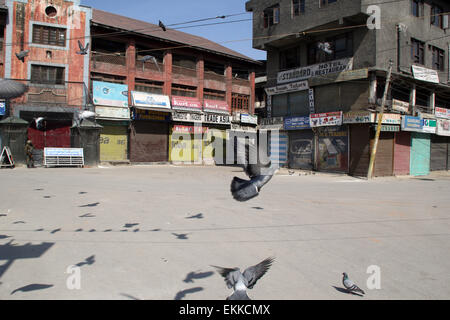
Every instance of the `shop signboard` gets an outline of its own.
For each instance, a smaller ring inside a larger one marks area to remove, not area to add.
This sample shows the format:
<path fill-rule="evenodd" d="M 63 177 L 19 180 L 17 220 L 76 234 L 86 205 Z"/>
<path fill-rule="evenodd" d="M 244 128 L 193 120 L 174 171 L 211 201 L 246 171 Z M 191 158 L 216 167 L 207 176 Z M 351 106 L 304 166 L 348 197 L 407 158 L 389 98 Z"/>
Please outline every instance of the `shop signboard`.
<path fill-rule="evenodd" d="M 427 133 L 436 134 L 437 126 L 437 120 L 429 119 L 422 119 L 421 122 L 422 120 L 423 131 L 421 132 Z"/>
<path fill-rule="evenodd" d="M 284 129 L 287 130 L 302 130 L 311 129 L 310 122 L 310 117 L 308 116 L 304 116 L 302 117 L 289 117 L 285 118 L 284 123 Z"/>
<path fill-rule="evenodd" d="M 450 119 L 450 109 L 440 108 L 441 107 L 436 107 L 435 110 L 435 116 L 439 118 L 448 119 Z"/>
<path fill-rule="evenodd" d="M 389 125 L 401 125 L 402 121 L 402 117 L 400 114 L 396 114 L 384 113 L 383 115 L 382 124 Z M 378 122 L 379 116 L 379 114 L 378 114 L 375 121 L 373 122 Z"/>
<path fill-rule="evenodd" d="M 439 76 L 437 71 L 419 66 L 413 65 L 412 68 L 414 78 L 418 80 L 427 81 L 425 82 L 439 83 Z"/>
<path fill-rule="evenodd" d="M 140 108 L 149 109 L 153 109 L 164 110 L 171 111 L 171 106 L 169 97 L 165 95 L 152 94 L 141 92 L 132 91 L 131 94 L 133 106 Z"/>
<path fill-rule="evenodd" d="M 408 116 L 404 116 L 402 119 L 402 124 L 401 126 L 403 131 L 418 132 L 423 132 L 423 123 L 421 118 L 417 117 Z"/>
<path fill-rule="evenodd" d="M 270 87 L 265 89 L 267 95 L 274 95 L 281 94 L 298 91 L 307 90 L 309 89 L 308 81 L 300 81 L 292 83 L 291 83 L 274 87 Z"/>
<path fill-rule="evenodd" d="M 93 100 L 95 105 L 105 106 L 120 107 L 128 107 L 128 87 L 127 85 L 97 81 L 93 81 Z"/>
<path fill-rule="evenodd" d="M 204 102 L 204 111 L 216 112 L 225 113 L 230 113 L 230 108 L 226 101 L 214 100 L 209 100 L 205 99 Z"/>
<path fill-rule="evenodd" d="M 246 124 L 250 124 L 257 125 L 258 123 L 258 116 L 254 115 L 246 114 L 241 114 L 240 117 L 240 122 Z"/>
<path fill-rule="evenodd" d="M 406 113 L 409 111 L 410 104 L 408 103 L 410 102 L 406 102 L 399 100 L 393 99 L 392 102 L 392 110 L 401 112 Z"/>
<path fill-rule="evenodd" d="M 310 114 L 314 114 L 315 112 L 315 102 L 314 89 L 309 89 L 309 106 Z"/>
<path fill-rule="evenodd" d="M 209 113 L 205 113 L 204 118 L 204 123 L 214 124 L 229 125 L 231 124 L 231 117 L 230 115 L 222 114 Z"/>
<path fill-rule="evenodd" d="M 175 133 L 195 134 L 200 134 L 208 132 L 208 127 L 198 126 L 192 126 L 178 125 L 174 125 L 173 128 L 172 132 Z"/>
<path fill-rule="evenodd" d="M 97 114 L 97 118 L 102 119 L 102 118 L 115 119 L 121 119 L 121 120 L 125 119 L 129 120 L 130 118 L 130 109 L 127 107 L 114 107 L 96 106 L 95 109 L 95 113 Z"/>
<path fill-rule="evenodd" d="M 194 113 L 184 112 L 174 111 L 172 114 L 172 119 L 173 121 L 186 122 L 192 122 L 197 123 L 195 122 L 201 123 L 205 121 L 205 116 L 202 114 L 198 113 Z"/>
<path fill-rule="evenodd" d="M 200 101 L 196 98 L 192 97 L 188 97 L 172 96 L 172 107 L 173 109 L 184 110 L 188 111 L 201 112 L 202 110 L 202 105 Z"/>
<path fill-rule="evenodd" d="M 450 136 L 450 120 L 444 119 L 437 119 L 437 132 L 436 130 L 437 135 L 444 136 Z"/>
<path fill-rule="evenodd" d="M 141 109 L 135 109 L 133 113 L 133 120 L 149 120 L 153 121 L 170 122 L 171 118 L 169 113 L 165 112 Z"/>
<path fill-rule="evenodd" d="M 310 123 L 311 127 L 333 126 L 338 126 L 342 125 L 343 117 L 343 113 L 344 112 L 341 111 L 337 112 L 331 112 L 327 113 L 311 114 L 310 117 Z"/>
<path fill-rule="evenodd" d="M 336 60 L 318 64 L 308 66 L 284 71 L 278 73 L 278 84 L 304 80 L 314 77 L 318 77 L 323 76 L 330 74 L 335 73 L 351 70 L 353 69 L 353 58 L 343 58 L 345 59 Z"/>
<path fill-rule="evenodd" d="M 343 114 L 343 123 L 346 124 L 354 124 L 367 123 L 371 123 L 375 122 L 375 114 L 369 111 L 352 111 Z"/>
<path fill-rule="evenodd" d="M 269 118 L 261 118 L 260 121 L 260 126 L 259 124 L 260 129 L 273 130 L 283 130 L 284 126 L 284 117 L 273 117 Z"/>

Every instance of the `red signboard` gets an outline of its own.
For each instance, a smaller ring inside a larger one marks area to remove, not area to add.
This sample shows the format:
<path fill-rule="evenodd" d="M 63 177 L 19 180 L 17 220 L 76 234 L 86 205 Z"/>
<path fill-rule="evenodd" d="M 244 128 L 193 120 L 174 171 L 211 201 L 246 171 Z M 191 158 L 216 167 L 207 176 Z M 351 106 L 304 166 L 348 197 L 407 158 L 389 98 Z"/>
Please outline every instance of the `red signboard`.
<path fill-rule="evenodd" d="M 209 111 L 220 112 L 230 113 L 230 108 L 226 101 L 212 100 L 206 100 L 205 98 L 204 103 L 204 109 Z"/>
<path fill-rule="evenodd" d="M 198 126 L 190 126 L 178 125 L 174 125 L 173 128 L 173 132 L 176 133 L 188 133 L 192 134 L 197 133 L 205 133 L 208 131 L 208 127 Z"/>
<path fill-rule="evenodd" d="M 200 101 L 196 98 L 190 97 L 185 97 L 173 96 L 172 99 L 172 107 L 175 109 L 179 109 L 196 110 L 201 111 L 202 109 L 202 105 Z"/>

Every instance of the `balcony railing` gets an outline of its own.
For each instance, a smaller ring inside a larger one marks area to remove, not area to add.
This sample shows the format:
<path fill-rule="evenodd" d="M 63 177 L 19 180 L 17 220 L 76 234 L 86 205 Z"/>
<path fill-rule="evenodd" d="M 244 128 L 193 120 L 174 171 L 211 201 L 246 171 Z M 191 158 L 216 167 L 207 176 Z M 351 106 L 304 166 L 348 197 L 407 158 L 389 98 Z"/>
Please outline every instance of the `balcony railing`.
<path fill-rule="evenodd" d="M 34 106 L 54 106 L 73 107 L 85 109 L 89 109 L 93 105 L 92 100 L 92 96 L 91 94 L 83 82 L 66 82 L 63 84 L 42 84 L 32 83 L 28 80 L 15 80 L 24 83 L 28 89 L 26 93 L 20 97 L 12 100 L 12 104 L 18 104 Z"/>
<path fill-rule="evenodd" d="M 104 63 L 122 66 L 126 66 L 126 57 L 121 55 L 108 53 L 104 53 L 92 51 L 92 57 L 93 67 L 96 68 L 99 63 Z"/>

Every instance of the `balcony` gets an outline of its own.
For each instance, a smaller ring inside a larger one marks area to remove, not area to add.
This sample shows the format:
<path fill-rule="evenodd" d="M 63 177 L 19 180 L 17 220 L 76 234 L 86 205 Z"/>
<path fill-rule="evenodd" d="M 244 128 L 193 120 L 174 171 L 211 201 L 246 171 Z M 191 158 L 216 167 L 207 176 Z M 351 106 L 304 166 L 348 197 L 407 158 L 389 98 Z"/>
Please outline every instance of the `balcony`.
<path fill-rule="evenodd" d="M 104 73 L 110 73 L 121 74 L 126 75 L 127 71 L 126 66 L 126 57 L 118 54 L 103 53 L 99 52 L 92 51 L 91 60 L 91 70 L 95 72 Z"/>
<path fill-rule="evenodd" d="M 66 107 L 82 108 L 84 109 L 92 103 L 91 95 L 83 82 L 67 82 L 63 85 L 41 84 L 35 84 L 28 81 L 18 81 L 27 85 L 28 89 L 26 93 L 22 96 L 13 100 L 13 104 L 18 104 L 32 106 Z"/>
<path fill-rule="evenodd" d="M 136 60 L 136 77 L 146 79 L 151 79 L 156 80 L 163 81 L 164 77 L 164 64 L 160 63 L 157 63 L 157 65 L 153 62 L 144 62 L 140 60 Z"/>

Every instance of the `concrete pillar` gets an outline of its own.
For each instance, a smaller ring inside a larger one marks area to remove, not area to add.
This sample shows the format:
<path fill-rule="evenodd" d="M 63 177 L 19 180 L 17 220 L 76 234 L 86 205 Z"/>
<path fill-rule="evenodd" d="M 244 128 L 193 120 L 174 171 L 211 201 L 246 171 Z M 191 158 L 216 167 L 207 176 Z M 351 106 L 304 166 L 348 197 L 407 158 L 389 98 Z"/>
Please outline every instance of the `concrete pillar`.
<path fill-rule="evenodd" d="M 435 112 L 435 96 L 436 96 L 434 91 L 432 91 L 431 93 L 430 91 L 429 102 L 429 109 L 431 114 L 434 114 Z"/>
<path fill-rule="evenodd" d="M 233 79 L 232 72 L 232 66 L 227 64 L 225 72 L 226 80 L 226 101 L 227 103 L 230 107 L 231 109 L 232 101 L 232 83 Z"/>
<path fill-rule="evenodd" d="M 410 92 L 410 103 L 412 116 L 415 116 L 416 110 L 416 84 L 413 83 Z"/>
<path fill-rule="evenodd" d="M 172 83 L 172 65 L 173 67 L 172 52 L 170 51 L 166 51 L 164 57 L 164 81 L 163 94 L 166 95 L 170 96 L 171 95 Z"/>
<path fill-rule="evenodd" d="M 250 84 L 251 88 L 250 99 L 249 104 L 250 102 L 249 109 L 249 113 L 253 115 L 255 114 L 255 104 L 256 100 L 255 93 L 255 71 L 251 72 L 249 76 Z"/>
<path fill-rule="evenodd" d="M 370 76 L 369 100 L 369 104 L 370 103 L 376 104 L 377 98 L 377 78 L 375 73 L 371 73 Z"/>
<path fill-rule="evenodd" d="M 128 44 L 127 47 L 126 54 L 127 76 L 127 83 L 129 92 L 134 91 L 135 89 L 136 67 L 136 51 L 135 40 L 131 39 Z M 130 107 L 132 103 L 131 98 L 131 94 L 129 94 L 129 105 Z"/>
<path fill-rule="evenodd" d="M 204 89 L 204 58 L 203 56 L 199 56 L 197 60 L 196 68 L 197 76 L 197 90 L 196 95 L 199 100 L 203 105 Z"/>

